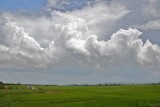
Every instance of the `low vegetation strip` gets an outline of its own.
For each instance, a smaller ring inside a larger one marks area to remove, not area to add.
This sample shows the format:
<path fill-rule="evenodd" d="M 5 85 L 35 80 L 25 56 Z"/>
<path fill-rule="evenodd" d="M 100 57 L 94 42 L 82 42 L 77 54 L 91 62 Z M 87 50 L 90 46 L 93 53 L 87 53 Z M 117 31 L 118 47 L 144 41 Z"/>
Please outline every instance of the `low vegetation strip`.
<path fill-rule="evenodd" d="M 8 85 L 4 84 L 5 88 L 0 89 L 0 107 L 54 107 L 85 107 L 135 107 L 160 107 L 160 85 L 156 84 L 157 85 L 138 85 L 108 86 L 52 86 L 34 85 L 30 86 L 30 88 L 26 85 Z"/>

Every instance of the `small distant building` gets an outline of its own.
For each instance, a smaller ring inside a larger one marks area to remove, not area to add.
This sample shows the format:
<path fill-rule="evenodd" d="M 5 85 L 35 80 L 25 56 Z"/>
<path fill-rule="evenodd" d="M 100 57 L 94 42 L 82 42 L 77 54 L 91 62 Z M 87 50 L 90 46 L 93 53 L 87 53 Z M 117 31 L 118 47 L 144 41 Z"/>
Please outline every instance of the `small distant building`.
<path fill-rule="evenodd" d="M 34 87 L 35 86 L 29 85 L 28 84 L 27 89 L 36 90 L 38 89 Z"/>

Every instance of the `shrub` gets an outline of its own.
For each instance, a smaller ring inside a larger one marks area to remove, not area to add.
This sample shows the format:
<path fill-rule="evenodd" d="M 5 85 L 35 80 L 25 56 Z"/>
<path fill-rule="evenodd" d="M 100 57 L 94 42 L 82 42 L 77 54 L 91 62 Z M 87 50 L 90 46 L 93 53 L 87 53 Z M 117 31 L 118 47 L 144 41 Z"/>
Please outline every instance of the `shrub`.
<path fill-rule="evenodd" d="M 0 89 L 4 89 L 4 85 L 2 84 L 0 84 Z"/>

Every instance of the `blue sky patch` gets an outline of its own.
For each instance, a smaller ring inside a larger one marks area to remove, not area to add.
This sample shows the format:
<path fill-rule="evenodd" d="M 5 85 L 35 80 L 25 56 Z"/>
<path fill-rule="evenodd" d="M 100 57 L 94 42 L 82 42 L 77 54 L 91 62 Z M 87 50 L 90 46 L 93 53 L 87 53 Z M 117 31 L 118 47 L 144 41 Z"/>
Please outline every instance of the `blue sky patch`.
<path fill-rule="evenodd" d="M 33 9 L 34 10 L 39 9 L 45 5 L 47 1 L 48 0 L 0 0 L 0 10 L 10 10 L 25 9 Z"/>

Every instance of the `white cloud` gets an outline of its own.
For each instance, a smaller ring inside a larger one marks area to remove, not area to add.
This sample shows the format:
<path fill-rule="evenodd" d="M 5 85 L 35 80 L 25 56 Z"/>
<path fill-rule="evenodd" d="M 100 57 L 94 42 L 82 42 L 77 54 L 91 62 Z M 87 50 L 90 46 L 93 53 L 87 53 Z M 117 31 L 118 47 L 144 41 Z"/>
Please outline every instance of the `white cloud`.
<path fill-rule="evenodd" d="M 87 56 L 90 54 L 88 50 L 86 48 L 85 50 L 85 45 L 86 43 L 85 42 L 87 41 L 83 40 L 78 39 L 78 40 L 74 38 L 71 38 L 70 40 L 66 42 L 66 47 L 73 50 L 74 53 L 78 53 L 83 54 Z"/>
<path fill-rule="evenodd" d="M 0 23 L 1 24 L 0 29 L 1 32 L 0 37 L 1 35 L 0 41 L 1 47 L 1 51 L 3 51 L 5 57 L 1 56 L 4 62 L 6 67 L 7 67 L 9 63 L 9 65 L 20 65 L 25 66 L 25 64 L 28 65 L 33 65 L 33 67 L 35 62 L 37 66 L 38 64 L 37 62 L 41 60 L 42 54 L 44 49 L 43 49 L 37 41 L 35 41 L 35 39 L 27 35 L 30 35 L 26 33 L 22 27 L 18 27 L 15 22 L 13 22 L 8 18 L 1 18 Z M 3 66 L 3 63 L 2 64 Z"/>
<path fill-rule="evenodd" d="M 48 0 L 47 6 L 46 6 L 48 11 L 51 11 L 53 9 L 64 9 L 64 5 L 67 5 L 69 1 L 70 0 Z"/>
<path fill-rule="evenodd" d="M 160 1 L 158 0 L 148 0 L 145 2 L 147 2 L 145 6 L 143 8 L 143 12 L 147 17 L 152 18 L 160 18 L 160 15 L 158 13 L 160 12 L 160 8 L 159 7 Z"/>
<path fill-rule="evenodd" d="M 160 67 L 159 69 L 160 59 L 160 47 L 156 44 L 152 44 L 148 39 L 138 54 L 138 59 L 142 65 L 146 67 L 146 68 L 150 68 L 154 70 L 154 71 L 158 71 L 159 72 Z"/>
<path fill-rule="evenodd" d="M 132 62 L 143 65 L 154 62 L 152 58 L 156 59 L 158 63 L 158 59 L 159 55 L 158 53 L 160 49 L 158 45 L 154 45 L 150 43 L 150 47 L 157 47 L 153 50 L 148 50 L 148 42 L 143 45 L 142 41 L 139 37 L 142 33 L 135 29 L 123 30 L 122 29 L 112 35 L 110 40 L 106 41 L 99 41 L 97 36 L 88 34 L 86 29 L 81 29 L 81 27 L 88 27 L 84 24 L 76 24 L 84 21 L 80 20 L 75 20 L 72 16 L 71 21 L 64 24 L 57 24 L 54 26 L 55 37 L 55 41 L 54 38 L 47 48 L 42 48 L 38 42 L 33 38 L 29 36 L 24 32 L 23 28 L 18 27 L 15 23 L 8 19 L 1 20 L 1 28 L 2 32 L 1 37 L 4 37 L 1 40 L 1 51 L 5 52 L 7 57 L 3 57 L 8 59 L 6 63 L 12 64 L 12 65 L 16 66 L 20 65 L 24 67 L 27 65 L 38 67 L 36 66 L 45 66 L 55 64 L 52 60 L 56 60 L 59 62 L 64 61 L 65 65 L 64 56 L 69 58 L 66 63 L 70 62 L 71 63 L 76 63 L 77 55 L 82 55 L 83 58 L 77 60 L 82 60 L 84 63 L 84 67 L 86 64 L 90 67 L 96 66 L 102 69 L 108 69 L 107 66 L 111 68 L 122 63 L 127 65 L 128 62 Z M 148 53 L 153 53 L 151 54 L 148 59 Z M 17 63 L 12 62 L 13 58 Z M 64 53 L 59 54 L 60 50 Z M 73 55 L 70 56 L 68 52 Z M 6 59 L 0 59 L 4 61 Z M 64 15 L 60 17 L 65 17 Z M 154 68 L 155 64 L 154 66 L 151 68 Z M 87 63 L 86 59 L 87 57 Z M 23 63 L 20 62 L 23 61 Z"/>
<path fill-rule="evenodd" d="M 142 11 L 142 15 L 144 18 L 144 22 L 140 24 L 134 25 L 134 27 L 139 28 L 145 30 L 159 30 L 160 28 L 159 24 L 160 22 L 160 15 L 158 14 L 160 11 L 159 4 L 160 6 L 160 1 L 158 0 L 146 0 L 141 10 Z"/>
<path fill-rule="evenodd" d="M 151 3 L 155 3 L 159 1 L 158 0 L 147 0 Z"/>
<path fill-rule="evenodd" d="M 31 16 L 19 14 L 7 13 L 2 13 L 0 17 L 11 17 L 9 18 L 0 18 L 0 65 L 1 69 L 5 68 L 12 69 L 22 68 L 26 70 L 29 68 L 36 71 L 35 69 L 43 68 L 46 73 L 54 73 L 59 71 L 63 72 L 62 74 L 66 72 L 71 72 L 75 69 L 80 72 L 85 70 L 94 75 L 95 71 L 101 71 L 106 72 L 106 75 L 111 73 L 122 76 L 132 74 L 131 71 L 135 70 L 133 74 L 137 74 L 142 71 L 151 71 L 159 73 L 160 55 L 160 48 L 159 46 L 148 41 L 145 44 L 139 36 L 142 34 L 139 30 L 130 28 L 127 30 L 121 29 L 111 35 L 109 40 L 98 39 L 103 35 L 105 39 L 109 30 L 116 26 L 118 21 L 124 18 L 130 11 L 126 9 L 126 7 L 115 2 L 111 3 L 110 5 L 106 4 L 102 1 L 95 1 L 95 4 L 90 4 L 86 6 L 81 9 L 77 9 L 73 11 L 68 11 L 62 12 L 53 9 L 55 8 L 59 9 L 69 2 L 65 0 L 63 1 L 49 1 L 47 7 L 52 9 L 45 15 L 36 16 L 32 15 Z M 150 29 L 160 29 L 158 24 L 159 20 L 155 20 L 150 22 L 145 25 L 140 26 L 139 28 Z"/>
<path fill-rule="evenodd" d="M 124 17 L 128 12 L 129 14 L 129 10 L 126 9 L 123 5 L 119 5 L 115 3 L 110 3 L 112 4 L 108 5 L 103 1 L 99 1 L 99 2 L 93 5 L 94 6 L 90 6 L 84 7 L 84 8 L 80 10 L 76 10 L 72 13 L 73 12 L 69 12 L 69 14 L 74 14 L 72 15 L 80 17 L 84 19 L 86 24 L 88 25 L 89 30 L 93 31 L 90 33 L 96 34 L 100 36 L 103 36 L 107 34 L 102 33 L 108 30 L 110 30 L 110 28 L 116 24 L 114 23 Z"/>
<path fill-rule="evenodd" d="M 145 24 L 141 25 L 137 25 L 134 27 L 147 30 L 150 29 L 156 30 L 160 29 L 160 20 L 152 20 L 148 22 Z"/>

